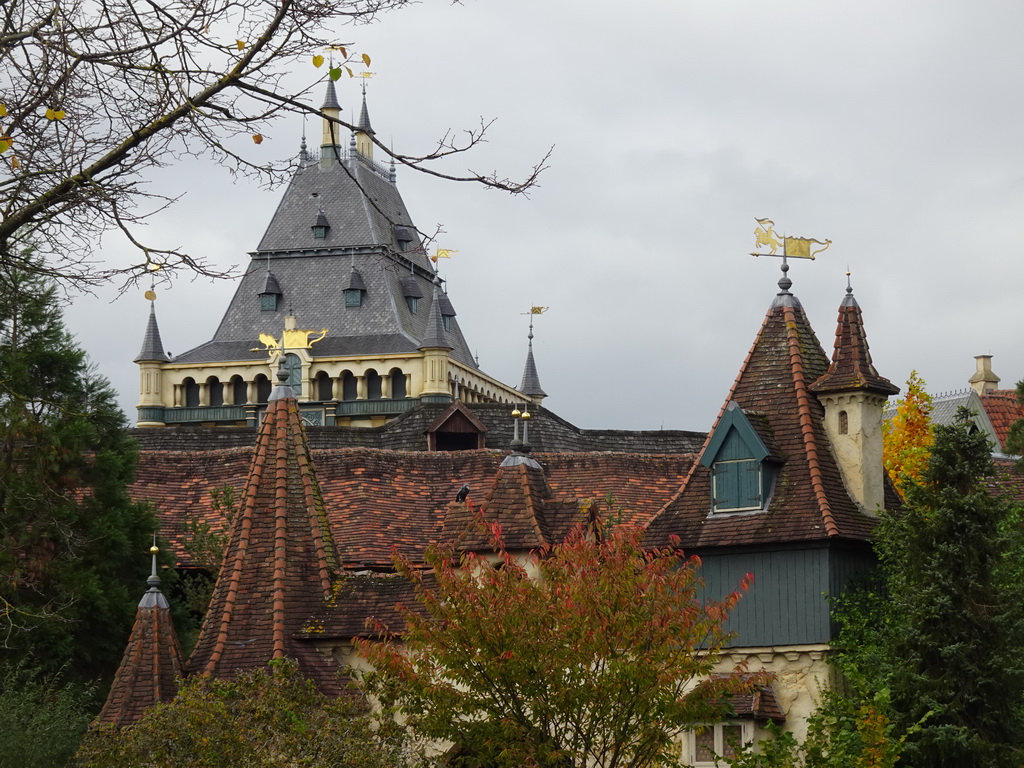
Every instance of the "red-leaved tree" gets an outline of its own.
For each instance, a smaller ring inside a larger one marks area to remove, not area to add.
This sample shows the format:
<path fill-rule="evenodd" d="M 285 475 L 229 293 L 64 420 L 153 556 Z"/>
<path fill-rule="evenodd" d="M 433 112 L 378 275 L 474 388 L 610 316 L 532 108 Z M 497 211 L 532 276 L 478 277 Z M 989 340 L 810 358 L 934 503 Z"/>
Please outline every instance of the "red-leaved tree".
<path fill-rule="evenodd" d="M 644 550 L 640 528 L 623 526 L 595 538 L 579 528 L 562 544 L 521 558 L 502 549 L 497 533 L 497 558 L 434 548 L 427 555 L 428 574 L 404 558 L 395 560 L 400 571 L 415 581 L 418 604 L 405 611 L 406 631 L 388 642 L 361 641 L 358 649 L 376 668 L 363 682 L 388 713 L 401 714 L 414 733 L 425 740 L 455 745 L 453 764 L 467 766 L 540 766 L 617 768 L 679 765 L 678 735 L 700 724 L 712 723 L 729 714 L 729 694 L 747 691 L 757 682 L 737 667 L 718 675 L 721 649 L 729 637 L 722 624 L 750 583 L 750 576 L 721 601 L 703 599 L 698 557 L 686 557 L 675 549 Z"/>

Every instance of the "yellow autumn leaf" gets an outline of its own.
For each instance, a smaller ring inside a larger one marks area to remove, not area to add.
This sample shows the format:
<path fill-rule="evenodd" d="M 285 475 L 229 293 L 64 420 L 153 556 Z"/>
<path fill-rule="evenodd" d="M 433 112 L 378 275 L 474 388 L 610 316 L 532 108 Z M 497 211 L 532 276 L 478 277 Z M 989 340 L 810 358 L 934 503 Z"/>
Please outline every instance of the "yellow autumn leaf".
<path fill-rule="evenodd" d="M 314 67 L 318 68 L 322 66 L 325 60 L 322 55 L 314 55 L 312 58 L 312 62 Z"/>
<path fill-rule="evenodd" d="M 237 50 L 242 50 L 245 48 L 246 44 L 244 41 L 240 40 L 236 40 L 235 43 Z"/>
<path fill-rule="evenodd" d="M 365 53 L 361 54 L 361 58 L 365 66 L 369 67 L 371 64 L 371 60 L 369 55 Z"/>
<path fill-rule="evenodd" d="M 7 115 L 7 110 L 6 105 L 2 104 L 0 104 L 0 117 L 3 117 Z"/>
<path fill-rule="evenodd" d="M 252 137 L 253 142 L 258 145 L 263 142 L 264 138 L 262 134 L 253 134 Z"/>
<path fill-rule="evenodd" d="M 16 157 L 12 157 L 10 163 L 12 170 L 16 170 L 21 167 L 21 161 Z"/>
<path fill-rule="evenodd" d="M 346 66 L 344 67 L 349 77 L 349 78 L 353 78 L 354 76 L 353 72 L 350 67 Z"/>
<path fill-rule="evenodd" d="M 48 120 L 55 121 L 63 120 L 66 115 L 65 111 L 61 110 L 47 109 L 45 113 L 45 116 Z"/>
<path fill-rule="evenodd" d="M 0 154 L 4 153 L 10 149 L 13 143 L 8 139 L 0 139 Z"/>

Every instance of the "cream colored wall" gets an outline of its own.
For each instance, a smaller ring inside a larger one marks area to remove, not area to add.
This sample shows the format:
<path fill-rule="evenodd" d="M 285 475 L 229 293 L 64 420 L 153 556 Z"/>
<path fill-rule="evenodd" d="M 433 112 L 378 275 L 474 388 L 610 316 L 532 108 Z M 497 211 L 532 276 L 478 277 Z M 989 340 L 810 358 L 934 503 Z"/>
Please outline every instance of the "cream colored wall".
<path fill-rule="evenodd" d="M 825 407 L 825 426 L 847 490 L 865 513 L 876 514 L 884 505 L 884 481 L 882 415 L 886 398 L 863 392 L 824 394 L 820 399 Z M 847 413 L 847 433 L 840 433 L 840 413 Z"/>

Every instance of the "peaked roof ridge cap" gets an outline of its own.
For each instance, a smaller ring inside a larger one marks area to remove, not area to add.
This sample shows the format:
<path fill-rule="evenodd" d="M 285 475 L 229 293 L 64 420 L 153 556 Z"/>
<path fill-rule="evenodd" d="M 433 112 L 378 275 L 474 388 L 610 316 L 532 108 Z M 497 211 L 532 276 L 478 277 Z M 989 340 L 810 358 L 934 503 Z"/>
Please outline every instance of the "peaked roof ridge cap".
<path fill-rule="evenodd" d="M 537 499 L 531 479 L 539 472 L 546 486 L 547 485 L 543 470 L 534 468 L 524 463 L 515 466 L 520 468 L 517 480 L 521 484 L 526 503 L 526 507 L 533 530 L 538 539 L 542 544 L 546 542 L 548 538 L 541 520 L 545 509 L 545 501 L 543 497 Z M 550 487 L 546 487 L 550 496 Z M 538 510 L 537 501 L 540 507 Z"/>
<path fill-rule="evenodd" d="M 797 399 L 797 408 L 802 439 L 808 464 L 811 482 L 822 520 L 829 536 L 837 536 L 839 532 L 824 485 L 824 481 L 818 461 L 818 448 L 813 423 L 814 419 L 810 406 L 810 392 L 803 369 L 803 355 L 797 333 L 797 318 L 793 317 L 791 321 L 787 318 L 786 329 L 790 352 L 790 362 Z M 795 314 L 794 307 L 783 307 L 783 315 Z"/>

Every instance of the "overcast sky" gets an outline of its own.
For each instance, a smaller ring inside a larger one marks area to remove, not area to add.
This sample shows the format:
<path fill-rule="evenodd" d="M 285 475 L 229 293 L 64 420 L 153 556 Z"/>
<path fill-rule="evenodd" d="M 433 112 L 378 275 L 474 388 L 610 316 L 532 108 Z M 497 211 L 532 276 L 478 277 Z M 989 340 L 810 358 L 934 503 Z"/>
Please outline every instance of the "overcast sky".
<path fill-rule="evenodd" d="M 1024 171 L 1022 116 L 1024 3 L 989 0 L 741 1 L 470 0 L 461 6 L 427 2 L 338 35 L 373 57 L 368 106 L 378 137 L 407 152 L 427 151 L 438 136 L 496 116 L 489 143 L 449 167 L 521 175 L 553 145 L 550 167 L 528 200 L 399 171 L 399 187 L 415 222 L 423 231 L 444 225 L 439 245 L 460 251 L 443 269 L 460 324 L 486 373 L 518 385 L 525 357 L 528 307 L 550 306 L 535 326 L 535 356 L 549 408 L 582 428 L 709 429 L 777 291 L 779 259 L 753 258 L 755 216 L 772 218 L 780 232 L 834 241 L 816 261 L 794 261 L 789 277 L 825 349 L 830 352 L 849 265 L 877 369 L 900 386 L 915 367 L 934 393 L 966 387 L 977 354 L 990 354 L 1006 388 L 1024 376 L 1020 353 Z M 177 165 L 153 178 L 154 190 L 186 197 L 151 221 L 149 239 L 185 248 L 223 267 L 247 264 L 281 195 L 232 178 L 208 162 Z M 132 421 L 138 399 L 136 356 L 149 310 L 140 287 L 113 301 L 114 291 L 76 299 L 67 321 L 102 373 L 111 378 Z M 234 290 L 234 281 L 180 280 L 158 291 L 157 311 L 165 347 L 176 355 L 210 338 Z M 280 123 L 258 150 L 281 158 L 297 152 L 301 124 Z M 358 113 L 358 81 L 341 81 L 338 95 L 348 117 Z M 125 250 L 110 236 L 103 255 L 115 261 Z"/>

